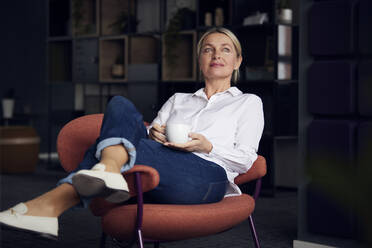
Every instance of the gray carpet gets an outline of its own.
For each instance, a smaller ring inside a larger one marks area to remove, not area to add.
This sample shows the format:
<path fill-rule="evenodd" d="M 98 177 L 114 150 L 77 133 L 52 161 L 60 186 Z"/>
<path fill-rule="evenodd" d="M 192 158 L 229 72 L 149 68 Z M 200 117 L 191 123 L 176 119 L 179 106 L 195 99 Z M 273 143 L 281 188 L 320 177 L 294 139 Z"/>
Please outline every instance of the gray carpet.
<path fill-rule="evenodd" d="M 99 243 L 101 234 L 100 227 L 100 219 L 92 215 L 89 210 L 70 210 L 64 213 L 59 219 L 59 236 L 58 241 L 52 241 L 41 239 L 29 234 L 2 229 L 0 235 L 2 248 L 37 248 L 41 247 L 50 248 L 76 248 L 99 247 Z M 296 239 L 296 206 L 297 200 L 296 191 L 278 190 L 275 197 L 262 197 L 258 200 L 255 211 L 253 216 L 255 221 L 256 227 L 262 247 L 272 248 L 291 247 L 293 240 Z M 1 210 L 4 210 L 18 203 L 32 198 L 54 187 L 56 182 L 66 174 L 60 170 L 51 169 L 44 165 L 39 165 L 36 171 L 31 174 L 4 174 L 0 176 L 1 190 Z M 201 238 L 166 243 L 162 243 L 160 247 L 173 248 L 186 248 L 225 247 L 237 248 L 244 247 L 254 247 L 248 223 L 248 220 L 232 229 L 219 234 Z M 117 247 L 115 243 L 108 238 L 106 247 Z M 153 247 L 149 243 L 144 247 Z"/>

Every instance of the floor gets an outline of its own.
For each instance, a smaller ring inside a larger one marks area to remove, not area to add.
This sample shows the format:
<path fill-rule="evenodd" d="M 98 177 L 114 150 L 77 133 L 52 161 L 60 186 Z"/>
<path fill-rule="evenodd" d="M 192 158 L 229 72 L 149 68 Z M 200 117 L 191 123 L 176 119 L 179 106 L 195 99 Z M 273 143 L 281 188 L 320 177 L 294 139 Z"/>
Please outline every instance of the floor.
<path fill-rule="evenodd" d="M 99 243 L 101 234 L 100 227 L 100 219 L 92 215 L 88 210 L 83 209 L 81 210 L 69 210 L 62 215 L 59 220 L 59 236 L 58 241 L 47 241 L 25 233 L 6 230 L 1 230 L 0 236 L 1 240 L 0 247 L 5 248 L 40 248 L 44 247 L 53 248 L 61 247 L 76 248 L 99 247 Z M 255 221 L 256 227 L 262 247 L 269 248 L 284 248 L 293 246 L 293 240 L 296 239 L 297 222 L 296 215 L 297 193 L 293 190 L 277 190 L 275 197 L 261 197 L 257 202 L 256 208 L 253 216 Z M 42 164 L 37 167 L 36 172 L 29 174 L 4 174 L 0 176 L 1 192 L 1 200 L 0 205 L 2 211 L 18 203 L 32 198 L 54 187 L 57 180 L 64 177 L 65 173 L 61 170 L 48 167 Z M 160 247 L 173 248 L 181 248 L 228 247 L 232 248 L 249 247 L 254 247 L 248 223 L 248 221 L 246 221 L 228 231 L 219 234 L 206 237 L 175 242 L 162 243 Z M 106 247 L 118 247 L 110 238 L 107 242 Z M 144 247 L 152 247 L 149 243 Z"/>

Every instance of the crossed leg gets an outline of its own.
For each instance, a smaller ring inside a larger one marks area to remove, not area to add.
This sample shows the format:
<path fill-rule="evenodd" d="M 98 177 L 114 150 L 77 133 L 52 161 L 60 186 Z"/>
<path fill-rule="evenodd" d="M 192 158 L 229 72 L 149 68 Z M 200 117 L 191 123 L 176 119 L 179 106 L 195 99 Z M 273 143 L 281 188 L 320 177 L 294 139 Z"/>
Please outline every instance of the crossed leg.
<path fill-rule="evenodd" d="M 75 189 L 71 184 L 64 183 L 49 191 L 33 199 L 26 202 L 25 203 L 28 209 L 27 213 L 25 215 L 35 216 L 56 217 L 60 216 L 63 212 L 72 207 L 76 205 L 80 202 L 80 198 Z M 106 166 L 105 171 L 115 173 L 120 173 L 120 169 L 128 160 L 128 154 L 125 148 L 121 145 L 115 145 L 104 148 L 101 154 L 101 158 L 100 162 Z"/>

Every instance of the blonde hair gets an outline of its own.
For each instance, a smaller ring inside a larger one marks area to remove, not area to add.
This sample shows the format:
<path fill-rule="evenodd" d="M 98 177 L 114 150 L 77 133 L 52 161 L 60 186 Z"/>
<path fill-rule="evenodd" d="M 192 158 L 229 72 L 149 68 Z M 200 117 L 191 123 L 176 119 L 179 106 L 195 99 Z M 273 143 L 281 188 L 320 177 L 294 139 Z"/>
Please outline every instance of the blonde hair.
<path fill-rule="evenodd" d="M 214 33 L 220 33 L 224 34 L 230 38 L 234 46 L 238 59 L 242 54 L 242 50 L 241 45 L 238 39 L 233 32 L 225 28 L 219 27 L 215 28 L 213 28 L 208 30 L 207 32 L 203 34 L 199 41 L 197 45 L 197 57 L 199 58 L 201 51 L 203 43 L 207 36 Z M 239 68 L 233 71 L 232 77 L 232 81 L 235 83 L 236 83 L 239 77 Z"/>

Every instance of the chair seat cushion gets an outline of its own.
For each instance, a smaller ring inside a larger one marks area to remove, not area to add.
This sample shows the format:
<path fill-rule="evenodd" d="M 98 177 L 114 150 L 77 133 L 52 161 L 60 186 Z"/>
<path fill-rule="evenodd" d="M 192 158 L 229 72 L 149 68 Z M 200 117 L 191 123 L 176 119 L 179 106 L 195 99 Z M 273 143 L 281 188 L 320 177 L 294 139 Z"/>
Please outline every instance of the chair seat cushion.
<path fill-rule="evenodd" d="M 144 204 L 143 223 L 142 233 L 145 239 L 168 241 L 192 238 L 213 234 L 224 231 L 243 221 L 249 217 L 254 209 L 255 203 L 253 198 L 245 193 L 239 196 L 227 197 L 217 203 L 193 205 L 178 205 L 156 204 Z M 136 223 L 137 205 L 124 205 L 115 207 L 102 216 L 102 226 L 105 233 L 119 240 L 130 240 L 133 236 Z"/>

